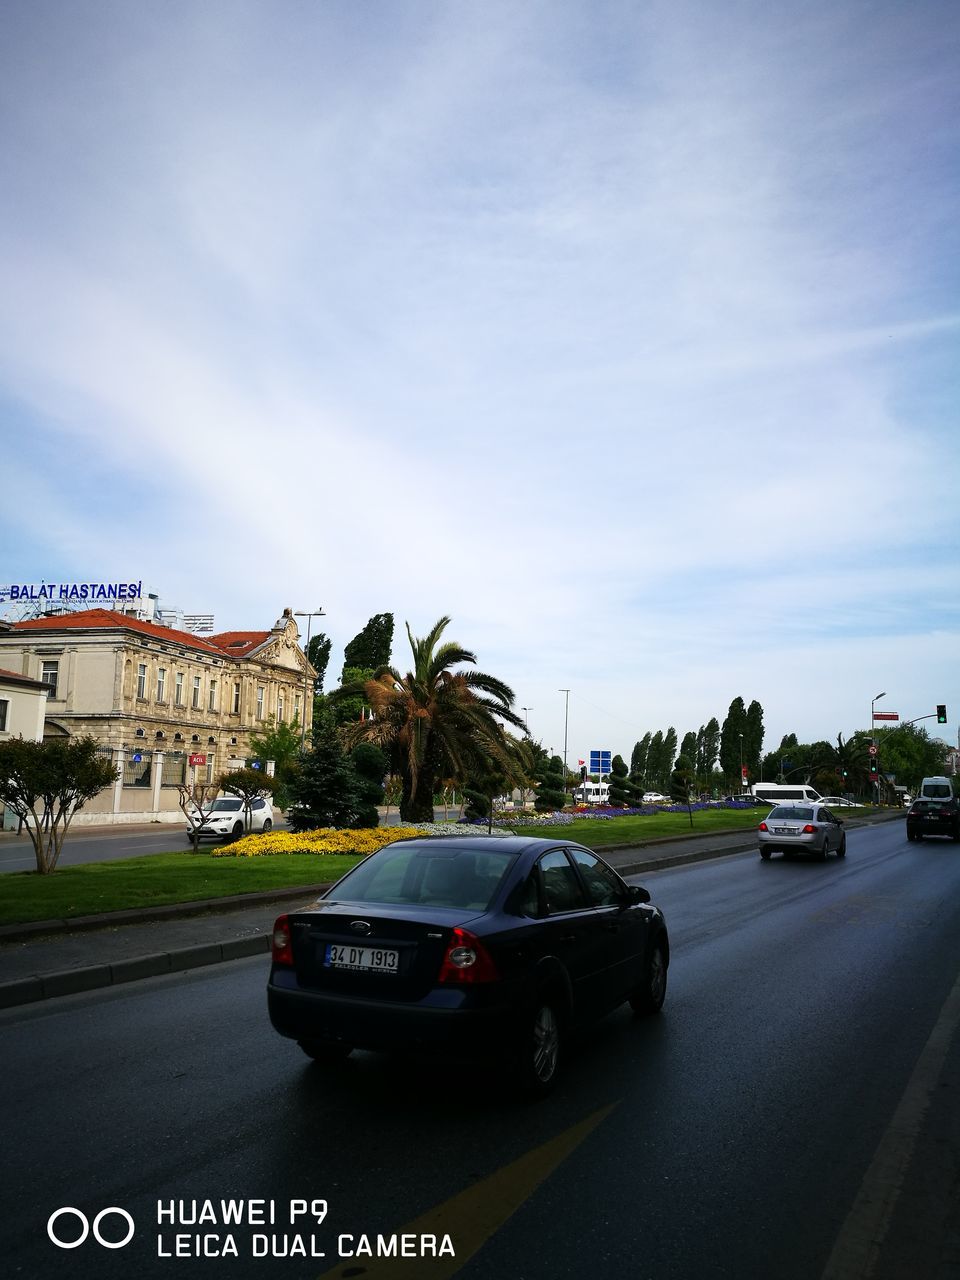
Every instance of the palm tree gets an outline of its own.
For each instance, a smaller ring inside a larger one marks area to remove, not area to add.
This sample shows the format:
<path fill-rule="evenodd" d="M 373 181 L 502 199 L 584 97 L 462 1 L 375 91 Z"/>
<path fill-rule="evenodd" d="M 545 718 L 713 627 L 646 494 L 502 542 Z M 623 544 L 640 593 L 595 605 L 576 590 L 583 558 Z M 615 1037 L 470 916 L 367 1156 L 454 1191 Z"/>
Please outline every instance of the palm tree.
<path fill-rule="evenodd" d="M 524 721 L 511 709 L 515 694 L 499 679 L 479 671 L 452 669 L 459 664 L 475 664 L 475 655 L 454 642 L 438 643 L 451 618 L 442 616 L 426 636 L 417 640 L 406 623 L 413 659 L 413 669 L 403 676 L 392 666 L 379 668 L 369 680 L 352 682 L 329 695 L 332 702 L 361 693 L 372 712 L 372 719 L 352 724 L 343 731 L 348 747 L 362 741 L 372 741 L 388 755 L 393 772 L 403 780 L 399 814 L 403 820 L 420 823 L 433 821 L 433 797 L 439 781 L 446 778 L 463 779 L 482 759 L 507 767 L 510 761 L 509 745 L 499 720 L 524 730 Z"/>

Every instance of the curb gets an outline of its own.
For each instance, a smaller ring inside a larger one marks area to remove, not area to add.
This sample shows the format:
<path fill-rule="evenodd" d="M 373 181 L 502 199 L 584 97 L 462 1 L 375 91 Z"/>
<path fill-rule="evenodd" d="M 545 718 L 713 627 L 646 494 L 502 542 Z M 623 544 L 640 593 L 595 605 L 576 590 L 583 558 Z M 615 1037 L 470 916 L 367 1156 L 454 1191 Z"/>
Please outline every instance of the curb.
<path fill-rule="evenodd" d="M 123 960 L 107 965 L 98 965 L 26 978 L 0 985 L 0 1009 L 12 1008 L 48 999 L 111 986 L 259 954 L 267 954 L 270 948 L 269 935 L 265 933 L 221 943 L 201 944 L 166 952 Z"/>
<path fill-rule="evenodd" d="M 114 926 L 154 922 L 159 920 L 184 918 L 214 912 L 218 914 L 254 906 L 286 901 L 315 894 L 328 888 L 333 881 L 320 884 L 304 885 L 225 898 L 201 899 L 184 903 L 132 909 L 93 915 L 0 926 L 0 943 L 30 940 L 34 938 L 62 933 L 86 931 Z"/>

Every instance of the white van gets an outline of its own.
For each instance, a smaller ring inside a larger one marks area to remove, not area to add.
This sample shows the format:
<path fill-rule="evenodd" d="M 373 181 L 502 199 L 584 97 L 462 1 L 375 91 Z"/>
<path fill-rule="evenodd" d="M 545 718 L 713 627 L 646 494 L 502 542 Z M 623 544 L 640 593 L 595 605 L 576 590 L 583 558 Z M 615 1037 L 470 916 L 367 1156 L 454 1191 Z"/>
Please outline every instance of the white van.
<path fill-rule="evenodd" d="M 576 788 L 574 795 L 577 803 L 582 804 L 604 805 L 608 803 L 609 795 L 609 785 L 604 782 L 595 783 L 590 781 L 586 781 Z"/>
<path fill-rule="evenodd" d="M 934 776 L 922 779 L 920 790 L 917 795 L 917 799 L 930 800 L 951 800 L 954 795 L 951 778 L 943 776 Z"/>
<path fill-rule="evenodd" d="M 750 788 L 751 794 L 757 799 L 773 805 L 794 801 L 813 802 L 819 802 L 822 798 L 818 792 L 809 785 L 800 783 L 791 784 L 757 783 Z"/>

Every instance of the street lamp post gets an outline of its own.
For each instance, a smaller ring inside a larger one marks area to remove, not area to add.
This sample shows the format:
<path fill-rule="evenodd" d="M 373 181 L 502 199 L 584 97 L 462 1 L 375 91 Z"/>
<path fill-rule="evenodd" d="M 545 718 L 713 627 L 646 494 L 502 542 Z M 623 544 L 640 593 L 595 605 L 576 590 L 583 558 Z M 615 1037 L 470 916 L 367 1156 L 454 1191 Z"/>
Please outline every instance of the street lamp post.
<path fill-rule="evenodd" d="M 887 695 L 884 691 L 874 696 L 871 702 L 871 743 L 876 747 L 875 728 L 875 719 L 874 710 L 875 702 Z M 878 802 L 880 792 L 879 773 L 875 783 L 876 795 Z"/>
<path fill-rule="evenodd" d="M 535 708 L 524 706 L 520 708 L 524 713 L 525 732 L 528 733 L 528 712 Z"/>
<path fill-rule="evenodd" d="M 564 795 L 566 798 L 567 764 L 568 724 L 568 716 L 569 698 L 570 688 L 557 690 L 565 694 L 564 742 L 564 753 L 563 757 L 564 769 Z"/>
<path fill-rule="evenodd" d="M 742 795 L 743 789 L 744 778 L 743 775 L 743 734 L 739 733 L 740 772 L 740 789 Z"/>
<path fill-rule="evenodd" d="M 304 750 L 306 722 L 306 711 L 308 692 L 309 647 L 312 621 L 313 617 L 319 617 L 326 616 L 321 607 L 316 611 L 295 611 L 295 616 L 300 617 L 304 616 L 308 617 L 306 643 L 304 649 L 305 664 L 304 675 L 304 702 L 301 729 L 301 754 Z"/>

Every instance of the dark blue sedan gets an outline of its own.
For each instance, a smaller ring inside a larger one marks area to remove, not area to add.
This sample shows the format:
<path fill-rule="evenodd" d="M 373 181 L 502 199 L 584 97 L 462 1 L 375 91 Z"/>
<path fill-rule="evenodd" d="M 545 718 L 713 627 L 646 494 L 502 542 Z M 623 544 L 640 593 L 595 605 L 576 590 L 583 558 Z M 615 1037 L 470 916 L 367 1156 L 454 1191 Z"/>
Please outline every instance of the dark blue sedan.
<path fill-rule="evenodd" d="M 328 1062 L 344 1058 L 355 1048 L 439 1053 L 450 1058 L 497 1057 L 509 1063 L 522 1086 L 541 1093 L 554 1083 L 565 1035 L 628 1002 L 639 1015 L 659 1012 L 665 997 L 669 949 L 665 920 L 644 888 L 629 885 L 595 853 L 571 841 L 476 835 L 396 841 L 364 860 L 307 909 L 279 917 L 274 927 L 268 1003 L 273 1028 L 296 1041 L 313 1060 Z"/>

